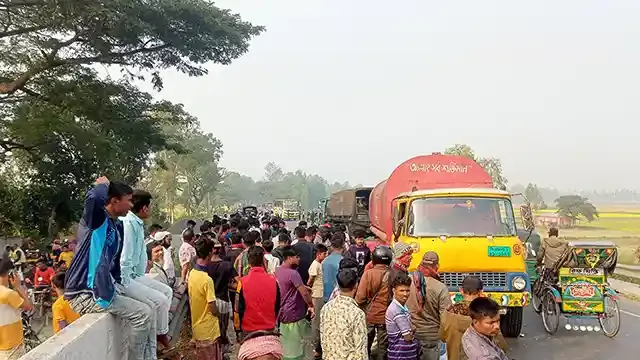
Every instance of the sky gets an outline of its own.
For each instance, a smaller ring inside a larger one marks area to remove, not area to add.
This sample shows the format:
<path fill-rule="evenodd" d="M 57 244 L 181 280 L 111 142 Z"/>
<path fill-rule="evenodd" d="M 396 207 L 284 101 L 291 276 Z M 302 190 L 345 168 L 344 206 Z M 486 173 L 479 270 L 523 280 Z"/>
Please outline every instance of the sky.
<path fill-rule="evenodd" d="M 267 28 L 266 32 L 252 41 L 249 52 L 228 66 L 210 65 L 208 75 L 196 79 L 171 71 L 164 73 L 165 89 L 156 96 L 184 104 L 188 111 L 199 118 L 203 129 L 219 138 L 224 143 L 223 167 L 260 179 L 267 163 L 273 160 L 286 171 L 317 173 L 329 180 L 374 185 L 388 176 L 398 164 L 414 156 L 436 152 L 457 143 L 469 144 L 479 156 L 500 158 L 510 184 L 536 183 L 541 186 L 569 189 L 610 190 L 624 188 L 640 190 L 639 134 L 640 96 L 640 0 L 489 1 L 269 0 L 222 0 L 215 4 L 241 14 L 244 19 Z"/>

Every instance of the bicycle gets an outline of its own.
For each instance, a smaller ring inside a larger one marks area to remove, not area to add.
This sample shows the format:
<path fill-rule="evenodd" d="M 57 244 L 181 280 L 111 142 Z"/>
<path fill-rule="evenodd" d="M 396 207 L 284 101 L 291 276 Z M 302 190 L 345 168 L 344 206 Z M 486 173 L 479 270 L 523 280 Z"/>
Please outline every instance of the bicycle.
<path fill-rule="evenodd" d="M 24 336 L 24 340 L 25 350 L 28 352 L 33 349 L 40 345 L 42 342 L 38 335 L 39 331 L 35 332 L 31 324 L 31 320 L 33 316 L 34 312 L 29 312 L 23 311 L 21 315 L 22 319 L 22 324 Z"/>
<path fill-rule="evenodd" d="M 48 286 L 40 286 L 33 289 L 27 289 L 34 306 L 34 310 L 30 317 L 36 320 L 39 320 L 39 326 L 31 326 L 36 334 L 40 334 L 40 333 L 44 327 L 49 325 L 49 319 L 52 314 L 52 303 L 51 288 Z"/>

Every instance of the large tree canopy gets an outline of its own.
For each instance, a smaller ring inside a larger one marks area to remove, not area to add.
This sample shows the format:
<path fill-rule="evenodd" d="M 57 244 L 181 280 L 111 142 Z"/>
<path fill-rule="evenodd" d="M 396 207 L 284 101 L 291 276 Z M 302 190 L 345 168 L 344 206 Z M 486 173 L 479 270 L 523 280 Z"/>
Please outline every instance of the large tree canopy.
<path fill-rule="evenodd" d="M 42 235 L 62 230 L 78 218 L 82 202 L 82 193 L 98 175 L 103 175 L 135 183 L 142 172 L 153 163 L 150 159 L 164 150 L 180 154 L 193 149 L 185 145 L 183 135 L 166 129 L 198 129 L 197 120 L 188 114 L 182 106 L 156 100 L 133 85 L 133 81 L 149 81 L 159 90 L 163 85 L 160 71 L 171 68 L 192 77 L 207 74 L 207 63 L 228 64 L 248 51 L 250 39 L 265 29 L 242 20 L 239 15 L 218 8 L 207 0 L 126 0 L 97 1 L 69 0 L 0 0 L 0 177 L 11 191 L 0 191 L 0 204 L 11 200 L 15 209 L 0 209 L 0 224 L 5 231 L 24 233 L 28 229 Z M 200 145 L 211 144 L 220 151 L 220 142 L 211 135 L 197 132 Z M 213 157 L 214 165 L 197 170 L 217 173 L 217 157 Z M 207 185 L 190 183 L 195 192 L 207 191 Z"/>

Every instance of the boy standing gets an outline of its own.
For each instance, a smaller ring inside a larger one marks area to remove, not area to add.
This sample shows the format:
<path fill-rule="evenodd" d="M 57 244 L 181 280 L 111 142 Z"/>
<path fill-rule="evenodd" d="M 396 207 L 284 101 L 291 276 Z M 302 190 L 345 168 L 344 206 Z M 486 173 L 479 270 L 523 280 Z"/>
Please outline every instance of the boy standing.
<path fill-rule="evenodd" d="M 354 231 L 355 244 L 350 246 L 349 251 L 350 256 L 354 258 L 358 263 L 359 274 L 361 277 L 365 267 L 370 261 L 371 259 L 371 250 L 366 246 L 365 241 L 365 231 L 361 230 Z"/>
<path fill-rule="evenodd" d="M 220 340 L 220 331 L 214 284 L 207 272 L 207 266 L 209 262 L 212 249 L 212 244 L 204 239 L 195 241 L 196 258 L 196 262 L 194 267 L 189 274 L 188 287 L 189 300 L 190 304 L 193 338 L 196 348 L 196 358 L 200 360 L 219 360 L 223 359 L 222 348 Z"/>
<path fill-rule="evenodd" d="M 0 360 L 16 360 L 25 354 L 24 341 L 24 335 L 22 325 L 21 310 L 31 310 L 33 307 L 26 290 L 21 284 L 19 277 L 14 272 L 14 266 L 8 254 L 6 252 L 0 259 L 0 313 L 5 314 L 0 319 Z M 13 287 L 13 291 L 10 287 L 9 286 Z"/>
<path fill-rule="evenodd" d="M 328 254 L 328 250 L 326 246 L 322 244 L 317 244 L 315 247 L 316 256 L 309 269 L 309 279 L 307 284 L 312 290 L 312 297 L 314 310 L 315 314 L 320 314 L 322 308 L 324 304 L 323 287 L 323 282 L 322 263 Z M 321 356 L 320 335 L 319 329 L 320 321 L 320 317 L 316 316 L 313 320 L 312 325 L 316 344 L 314 356 L 317 358 Z"/>
<path fill-rule="evenodd" d="M 412 281 L 410 277 L 403 273 L 399 273 L 392 281 L 391 285 L 393 294 L 393 300 L 387 309 L 385 316 L 385 320 L 388 339 L 387 360 L 418 360 L 420 353 L 420 346 L 417 340 L 414 336 L 411 321 L 411 316 L 406 304 L 411 291 Z"/>
<path fill-rule="evenodd" d="M 73 311 L 68 301 L 64 299 L 64 288 L 65 272 L 60 272 L 55 274 L 52 280 L 52 286 L 57 295 L 57 299 L 52 306 L 53 329 L 54 335 L 79 318 L 81 318 L 79 314 Z"/>

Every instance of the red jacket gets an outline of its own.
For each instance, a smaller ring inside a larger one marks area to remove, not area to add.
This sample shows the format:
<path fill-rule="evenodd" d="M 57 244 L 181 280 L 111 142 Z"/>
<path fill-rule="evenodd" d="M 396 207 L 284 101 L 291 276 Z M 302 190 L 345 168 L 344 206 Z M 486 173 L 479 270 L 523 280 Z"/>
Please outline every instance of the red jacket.
<path fill-rule="evenodd" d="M 280 291 L 275 276 L 267 273 L 264 267 L 252 267 L 247 275 L 241 278 L 241 287 L 239 295 L 238 307 L 238 311 L 240 322 L 240 327 L 243 332 L 250 332 L 262 330 L 272 330 L 276 328 L 277 317 L 280 309 Z"/>

